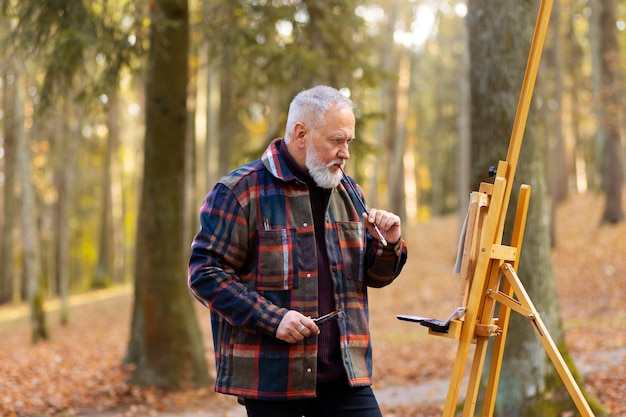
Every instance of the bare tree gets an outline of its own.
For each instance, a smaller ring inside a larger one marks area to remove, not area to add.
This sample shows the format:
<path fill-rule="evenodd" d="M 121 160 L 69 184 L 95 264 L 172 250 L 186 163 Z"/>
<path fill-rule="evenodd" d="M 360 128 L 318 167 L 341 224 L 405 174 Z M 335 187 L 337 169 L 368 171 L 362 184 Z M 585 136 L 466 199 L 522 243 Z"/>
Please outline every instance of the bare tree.
<path fill-rule="evenodd" d="M 26 293 L 31 313 L 31 331 L 32 341 L 37 342 L 50 336 L 46 323 L 46 317 L 43 305 L 44 301 L 43 291 L 40 285 L 40 275 L 41 269 L 39 237 L 37 227 L 35 200 L 35 192 L 32 180 L 31 159 L 28 138 L 24 129 L 20 128 L 16 130 L 17 136 L 17 161 L 21 191 L 21 224 L 22 228 L 24 277 L 26 281 Z M 24 126 L 24 103 L 20 95 L 19 76 L 16 70 L 14 82 L 16 86 L 14 90 L 14 117 L 19 126 Z"/>
<path fill-rule="evenodd" d="M 4 157 L 2 158 L 4 163 L 3 171 L 4 177 L 3 213 L 2 244 L 0 252 L 0 263 L 1 267 L 0 278 L 0 303 L 9 302 L 13 296 L 16 270 L 14 259 L 16 241 L 14 237 L 15 229 L 14 225 L 18 219 L 18 203 L 16 192 L 17 178 L 16 171 L 17 165 L 16 156 L 17 138 L 20 125 L 15 118 L 16 100 L 17 96 L 15 91 L 17 87 L 14 65 L 14 58 L 9 58 L 3 79 L 4 138 L 3 143 Z"/>
<path fill-rule="evenodd" d="M 382 150 L 390 147 L 391 138 L 395 136 L 396 128 L 396 111 L 397 101 L 393 98 L 397 97 L 397 81 L 391 78 L 381 80 L 378 94 L 381 113 L 385 116 L 376 122 L 376 148 Z M 380 65 L 387 73 L 394 74 L 399 72 L 398 48 L 394 43 L 393 37 L 400 9 L 399 3 L 395 1 L 387 9 L 388 18 L 381 30 L 381 42 L 384 47 L 380 54 Z M 388 152 L 381 152 L 380 157 L 374 160 L 374 168 L 371 177 L 371 184 L 369 194 L 369 203 L 375 207 L 385 203 L 379 195 L 379 184 L 387 181 L 384 167 L 389 166 Z"/>
<path fill-rule="evenodd" d="M 603 127 L 605 132 L 604 155 L 605 160 L 604 171 L 605 206 L 601 222 L 608 223 L 620 223 L 624 218 L 622 203 L 623 166 L 620 127 L 620 114 L 624 112 L 620 97 L 622 90 L 618 81 L 620 70 L 620 52 L 616 22 L 616 0 L 601 0 L 600 24 L 601 84 L 601 114 L 600 123 Z"/>
<path fill-rule="evenodd" d="M 69 294 L 71 262 L 70 249 L 70 243 L 71 229 L 70 224 L 72 196 L 72 187 L 74 179 L 76 154 L 77 133 L 70 128 L 67 118 L 56 122 L 60 124 L 56 131 L 61 132 L 55 137 L 56 147 L 54 154 L 55 183 L 58 196 L 55 206 L 56 211 L 54 220 L 55 234 L 54 252 L 55 256 L 55 270 L 54 277 L 58 288 L 61 304 L 61 313 L 60 318 L 62 324 L 67 324 L 69 320 Z M 67 115 L 71 114 L 70 100 L 66 99 L 62 103 L 63 114 Z M 67 82 L 62 82 L 57 86 L 59 95 L 67 94 L 68 86 Z"/>
<path fill-rule="evenodd" d="M 113 88 L 108 96 L 107 109 L 107 120 L 108 134 L 107 147 L 105 151 L 103 171 L 103 193 L 100 224 L 99 249 L 96 267 L 92 284 L 92 288 L 101 288 L 116 283 L 122 282 L 123 278 L 123 223 L 121 217 L 121 189 L 117 157 L 119 146 L 119 95 L 117 89 Z"/>
<path fill-rule="evenodd" d="M 563 97 L 564 93 L 563 72 L 563 36 L 561 36 L 561 9 L 559 0 L 554 0 L 552 10 L 549 29 L 550 34 L 543 51 L 544 58 L 541 65 L 543 74 L 540 81 L 541 87 L 538 92 L 544 94 L 542 102 L 543 134 L 548 140 L 544 141 L 546 152 L 548 156 L 547 173 L 550 202 L 550 238 L 553 246 L 555 245 L 556 235 L 556 225 L 555 221 L 558 205 L 567 199 L 568 191 L 568 175 L 567 162 L 568 156 L 566 150 L 563 128 Z"/>
<path fill-rule="evenodd" d="M 407 133 L 407 123 L 409 112 L 409 100 L 411 65 L 414 61 L 410 56 L 409 51 L 403 51 L 400 57 L 400 63 L 394 119 L 392 122 L 396 124 L 395 133 L 394 137 L 389 138 L 388 149 L 390 156 L 387 172 L 389 201 L 388 208 L 403 218 L 406 218 L 405 179 L 405 171 L 404 156 L 406 151 Z"/>
<path fill-rule="evenodd" d="M 139 216 L 135 271 L 135 294 L 131 333 L 126 360 L 137 365 L 131 379 L 134 383 L 175 389 L 189 384 L 202 385 L 209 383 L 209 378 L 200 330 L 185 279 L 184 199 L 187 99 L 189 31 L 187 0 L 158 0 L 153 3 L 146 95 L 146 120 L 144 174 Z"/>

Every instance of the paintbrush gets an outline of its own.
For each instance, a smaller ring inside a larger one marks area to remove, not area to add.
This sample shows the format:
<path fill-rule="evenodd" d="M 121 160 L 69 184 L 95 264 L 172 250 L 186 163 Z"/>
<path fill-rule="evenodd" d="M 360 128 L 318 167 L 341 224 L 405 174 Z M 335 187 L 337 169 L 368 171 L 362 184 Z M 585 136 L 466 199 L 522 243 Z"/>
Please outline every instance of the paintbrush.
<path fill-rule="evenodd" d="M 344 178 L 355 195 L 357 199 L 361 205 L 364 213 L 368 216 L 370 212 L 368 212 L 365 204 L 361 197 L 356 188 L 347 177 L 343 168 L 339 166 Z M 379 239 L 383 246 L 387 246 L 388 244 L 386 240 L 381 232 L 375 223 L 370 222 L 373 226 L 374 229 L 378 235 Z"/>

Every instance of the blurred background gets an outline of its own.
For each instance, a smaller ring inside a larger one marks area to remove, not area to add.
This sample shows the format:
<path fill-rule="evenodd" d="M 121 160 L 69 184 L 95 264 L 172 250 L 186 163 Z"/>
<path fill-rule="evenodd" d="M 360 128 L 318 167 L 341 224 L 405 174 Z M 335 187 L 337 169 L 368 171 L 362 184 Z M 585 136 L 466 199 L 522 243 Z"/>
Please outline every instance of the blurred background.
<path fill-rule="evenodd" d="M 282 136 L 288 102 L 300 90 L 322 82 L 342 90 L 356 102 L 359 112 L 357 137 L 347 169 L 363 186 L 370 206 L 387 208 L 403 215 L 407 223 L 422 222 L 434 216 L 465 210 L 467 194 L 479 184 L 470 174 L 470 49 L 465 20 L 469 7 L 464 1 L 428 0 L 339 1 L 259 0 L 245 1 L 189 0 L 189 80 L 187 94 L 188 123 L 186 140 L 186 236 L 192 236 L 197 226 L 196 214 L 203 197 L 219 177 L 243 162 L 258 157 L 271 139 Z M 131 280 L 138 204 L 142 178 L 145 117 L 146 59 L 153 2 L 114 0 L 48 2 L 4 0 L 0 24 L 1 50 L 0 109 L 0 226 L 3 239 L 0 302 L 23 298 L 20 253 L 24 250 L 18 225 L 21 217 L 36 225 L 40 261 L 50 295 L 60 292 L 63 271 L 67 271 L 69 290 L 82 290 Z M 604 191 L 606 125 L 601 124 L 602 62 L 610 53 L 622 58 L 611 61 L 620 101 L 615 130 L 624 131 L 625 1 L 615 1 L 611 24 L 600 22 L 601 0 L 560 0 L 554 4 L 532 108 L 545 155 L 552 196 L 558 201 L 569 192 Z M 604 52 L 601 39 L 608 30 L 619 40 L 614 52 Z M 471 40 L 486 51 L 508 39 L 496 37 Z M 23 187 L 32 187 L 33 197 L 29 207 L 22 204 Z M 511 82 L 519 89 L 522 74 L 511 74 Z M 526 61 L 507 63 L 523 71 Z M 509 137 L 493 137 L 488 140 L 507 142 Z M 485 174 L 489 166 L 478 166 Z"/>
<path fill-rule="evenodd" d="M 146 352 L 151 347 L 179 349 L 202 342 L 192 339 L 198 328 L 185 283 L 185 264 L 203 198 L 222 174 L 259 156 L 272 139 L 283 136 L 289 100 L 301 90 L 320 83 L 336 87 L 355 102 L 357 109 L 357 135 L 346 170 L 363 187 L 369 206 L 398 212 L 411 242 L 427 246 L 433 236 L 412 236 L 413 227 L 454 215 L 460 225 L 467 210 L 469 193 L 489 178 L 489 168 L 505 158 L 540 3 L 515 0 L 142 0 L 0 0 L 0 305 L 29 305 L 33 341 L 49 338 L 43 301 L 59 301 L 60 322 L 69 322 L 69 296 L 109 287 L 134 288 L 134 300 L 125 362 L 139 365 L 134 382 L 164 384 L 155 375 L 168 375 L 169 384 L 184 379 L 181 374 L 150 363 L 150 358 L 165 357 L 172 352 Z M 563 338 L 549 249 L 557 245 L 556 208 L 575 194 L 594 194 L 593 211 L 602 204 L 602 212 L 591 218 L 597 225 L 622 223 L 624 177 L 626 5 L 625 0 L 554 0 L 534 92 L 518 171 L 520 179 L 534 187 L 520 272 L 559 340 Z M 206 384 L 204 353 L 195 353 L 196 383 Z M 613 287 L 599 304 L 621 308 L 621 299 Z M 525 346 L 527 363 L 538 346 Z M 163 341 L 178 340 L 175 347 Z M 619 276 L 619 265 L 610 273 Z"/>

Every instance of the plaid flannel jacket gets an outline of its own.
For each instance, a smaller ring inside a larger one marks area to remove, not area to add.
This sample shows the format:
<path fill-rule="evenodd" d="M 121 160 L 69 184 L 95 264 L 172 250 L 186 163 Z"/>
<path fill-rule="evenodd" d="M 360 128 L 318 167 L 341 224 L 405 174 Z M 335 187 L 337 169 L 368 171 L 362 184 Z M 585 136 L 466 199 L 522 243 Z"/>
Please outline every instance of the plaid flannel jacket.
<path fill-rule="evenodd" d="M 210 310 L 217 375 L 215 387 L 217 392 L 257 399 L 297 399 L 315 396 L 316 376 L 317 337 L 313 335 L 294 345 L 275 338 L 279 323 L 289 308 L 311 317 L 317 317 L 317 271 L 313 222 L 307 186 L 293 175 L 279 154 L 282 139 L 275 139 L 260 158 L 234 171 L 221 179 L 207 196 L 200 211 L 201 226 L 192 243 L 188 274 L 188 285 L 193 295 Z M 368 322 L 367 286 L 382 287 L 391 283 L 400 272 L 407 258 L 407 248 L 402 238 L 397 244 L 384 247 L 368 233 L 353 203 L 353 197 L 344 179 L 332 192 L 326 214 L 326 243 L 335 293 L 336 306 L 346 313 L 339 320 L 341 350 L 347 375 L 352 386 L 371 385 L 372 353 Z"/>

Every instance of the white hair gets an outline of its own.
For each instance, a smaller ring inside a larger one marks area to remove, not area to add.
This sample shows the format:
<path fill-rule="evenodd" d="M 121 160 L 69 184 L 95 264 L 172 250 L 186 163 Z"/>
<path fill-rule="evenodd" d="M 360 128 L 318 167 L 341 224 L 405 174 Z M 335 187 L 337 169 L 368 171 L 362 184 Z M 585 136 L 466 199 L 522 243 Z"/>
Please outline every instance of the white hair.
<path fill-rule="evenodd" d="M 334 88 L 323 85 L 319 85 L 302 91 L 295 96 L 290 105 L 286 125 L 284 138 L 286 143 L 291 141 L 294 127 L 298 123 L 305 123 L 309 129 L 314 130 L 323 124 L 325 120 L 325 114 L 333 105 L 335 111 L 344 108 L 348 108 L 354 112 L 354 104 L 350 99 Z"/>

